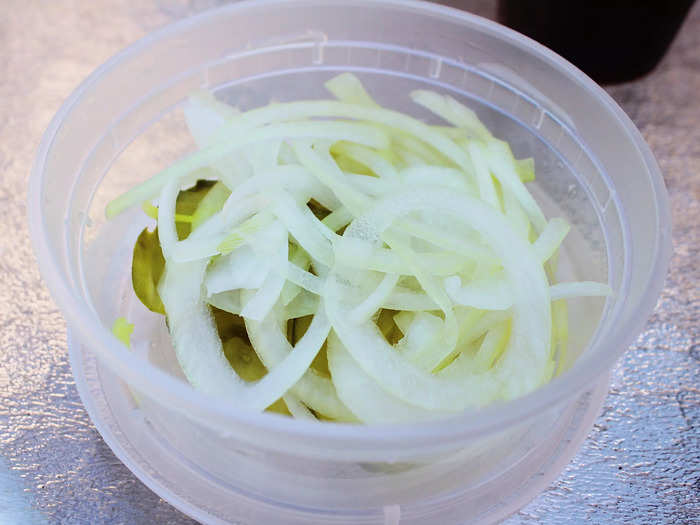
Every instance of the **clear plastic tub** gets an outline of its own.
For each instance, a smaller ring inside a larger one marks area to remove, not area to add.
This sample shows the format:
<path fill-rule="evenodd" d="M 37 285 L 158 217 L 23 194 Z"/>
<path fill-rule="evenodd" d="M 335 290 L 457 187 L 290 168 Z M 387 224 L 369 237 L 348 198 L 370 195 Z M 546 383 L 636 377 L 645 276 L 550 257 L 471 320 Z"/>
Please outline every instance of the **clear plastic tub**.
<path fill-rule="evenodd" d="M 494 23 L 449 8 L 402 0 L 286 1 L 239 2 L 170 26 L 136 43 L 100 67 L 67 100 L 45 134 L 30 181 L 29 212 L 31 232 L 41 271 L 69 325 L 71 358 L 81 396 L 100 431 L 119 457 L 153 489 L 186 513 L 209 523 L 458 523 L 496 520 L 517 509 L 564 466 L 586 433 L 604 395 L 609 368 L 642 328 L 662 286 L 670 251 L 670 222 L 666 192 L 654 158 L 632 123 L 602 89 L 561 58 L 532 41 Z M 270 415 L 235 411 L 224 402 L 206 398 L 187 385 L 174 362 L 162 322 L 140 306 L 131 291 L 129 264 L 133 242 L 146 221 L 137 210 L 107 223 L 103 209 L 109 199 L 193 149 L 185 128 L 180 105 L 193 90 L 204 87 L 244 109 L 275 101 L 326 97 L 322 82 L 341 71 L 354 71 L 382 104 L 428 119 L 404 95 L 419 86 L 448 93 L 472 106 L 497 136 L 510 142 L 517 156 L 534 156 L 538 175 L 533 191 L 548 216 L 565 216 L 574 227 L 563 248 L 561 278 L 609 281 L 615 293 L 609 300 L 581 299 L 571 302 L 572 363 L 569 370 L 541 389 L 521 399 L 433 424 L 387 426 L 316 424 Z M 125 313 L 137 324 L 136 338 L 153 342 L 132 353 L 110 336 L 111 321 Z"/>

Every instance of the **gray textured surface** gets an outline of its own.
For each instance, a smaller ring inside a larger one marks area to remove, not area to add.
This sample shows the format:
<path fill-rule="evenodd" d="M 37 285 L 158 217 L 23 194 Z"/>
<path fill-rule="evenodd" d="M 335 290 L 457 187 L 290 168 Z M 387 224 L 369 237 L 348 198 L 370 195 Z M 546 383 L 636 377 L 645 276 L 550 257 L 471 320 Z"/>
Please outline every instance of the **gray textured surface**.
<path fill-rule="evenodd" d="M 0 523 L 179 523 L 193 523 L 147 489 L 113 456 L 92 426 L 78 398 L 67 360 L 64 323 L 40 280 L 33 261 L 25 219 L 25 185 L 40 135 L 68 93 L 93 69 L 125 45 L 170 20 L 218 3 L 212 0 L 104 0 L 80 3 L 75 1 L 4 0 L 0 16 L 0 221 L 0 420 Z M 610 92 L 638 125 L 659 160 L 672 201 L 675 251 L 668 281 L 654 313 L 640 337 L 619 362 L 603 412 L 579 454 L 553 484 L 508 523 L 552 523 L 573 522 L 698 523 L 700 514 L 700 360 L 698 270 L 700 195 L 700 7 L 698 3 L 660 68 L 643 80 L 611 88 Z M 485 1 L 460 2 L 490 17 L 494 8 Z M 7 505 L 19 510 L 11 516 Z"/>

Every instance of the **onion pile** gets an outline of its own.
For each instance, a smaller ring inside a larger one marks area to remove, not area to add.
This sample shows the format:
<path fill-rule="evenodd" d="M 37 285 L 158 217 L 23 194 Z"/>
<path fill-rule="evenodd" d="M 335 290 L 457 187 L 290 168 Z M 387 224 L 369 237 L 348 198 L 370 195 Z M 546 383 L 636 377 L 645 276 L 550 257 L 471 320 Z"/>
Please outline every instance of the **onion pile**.
<path fill-rule="evenodd" d="M 444 126 L 429 125 L 406 114 L 379 107 L 355 76 L 345 73 L 325 84 L 335 99 L 276 103 L 242 113 L 204 92 L 192 96 L 184 114 L 198 150 L 112 201 L 106 210 L 109 218 L 139 203 L 157 222 L 157 233 L 150 234 L 158 253 L 144 257 L 142 243 L 136 245 L 132 272 L 136 294 L 150 308 L 165 314 L 177 358 L 187 380 L 196 388 L 243 409 L 261 411 L 282 400 L 288 412 L 297 418 L 384 423 L 436 418 L 527 394 L 552 378 L 567 346 L 566 298 L 611 293 L 606 283 L 555 283 L 557 253 L 570 227 L 562 218 L 547 219 L 525 185 L 535 177 L 533 159 L 515 160 L 508 144 L 493 137 L 474 112 L 451 97 L 428 91 L 412 91 L 411 100 L 446 121 Z M 231 351 L 212 312 L 226 312 L 244 327 L 244 336 L 236 338 L 238 351 L 254 353 L 264 370 L 252 381 L 232 365 Z M 128 341 L 128 325 L 120 321 L 114 333 Z M 299 329 L 289 338 L 290 326 Z"/>

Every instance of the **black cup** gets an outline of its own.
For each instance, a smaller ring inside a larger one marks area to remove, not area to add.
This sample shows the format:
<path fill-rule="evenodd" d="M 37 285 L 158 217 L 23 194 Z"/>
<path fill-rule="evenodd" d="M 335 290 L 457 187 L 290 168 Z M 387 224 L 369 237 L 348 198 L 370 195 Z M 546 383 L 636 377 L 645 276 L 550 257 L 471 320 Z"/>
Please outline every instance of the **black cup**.
<path fill-rule="evenodd" d="M 632 80 L 648 73 L 654 68 L 664 55 L 695 0 L 500 0 L 498 14 L 499 22 L 534 39 L 553 50 L 577 66 L 599 83 L 614 83 Z"/>

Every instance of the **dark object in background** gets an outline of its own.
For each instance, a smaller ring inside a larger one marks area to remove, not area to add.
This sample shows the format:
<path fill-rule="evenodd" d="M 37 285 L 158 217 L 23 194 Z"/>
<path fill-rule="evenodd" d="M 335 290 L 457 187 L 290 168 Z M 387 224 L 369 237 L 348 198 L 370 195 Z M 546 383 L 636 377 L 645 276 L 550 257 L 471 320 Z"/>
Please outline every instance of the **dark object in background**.
<path fill-rule="evenodd" d="M 581 69 L 599 83 L 614 83 L 632 80 L 651 71 L 662 58 L 695 0 L 499 0 L 498 21 L 536 40 L 559 54 Z"/>

